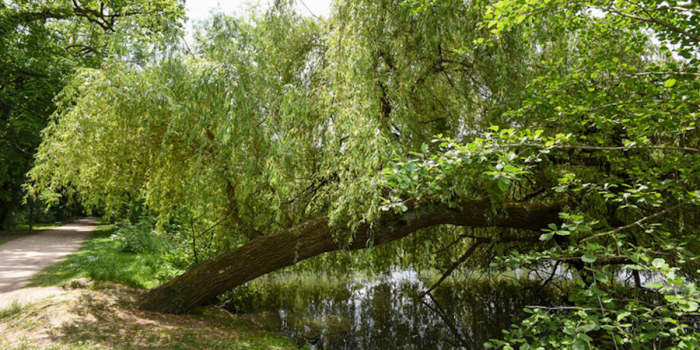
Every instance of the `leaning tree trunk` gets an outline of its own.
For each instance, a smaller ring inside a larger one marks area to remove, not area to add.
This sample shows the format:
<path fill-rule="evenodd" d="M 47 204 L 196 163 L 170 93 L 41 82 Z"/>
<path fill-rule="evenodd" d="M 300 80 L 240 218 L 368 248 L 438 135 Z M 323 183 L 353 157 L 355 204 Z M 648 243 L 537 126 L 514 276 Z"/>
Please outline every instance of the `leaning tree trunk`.
<path fill-rule="evenodd" d="M 445 224 L 476 227 L 508 227 L 538 231 L 549 223 L 558 221 L 558 213 L 561 206 L 557 204 L 543 205 L 516 203 L 506 203 L 501 211 L 495 216 L 488 200 L 481 199 L 462 202 L 460 210 L 441 205 L 426 207 L 414 207 L 402 214 L 387 214 L 371 226 L 363 225 L 354 231 L 346 230 L 339 232 L 330 228 L 326 217 L 307 222 L 278 234 L 259 237 L 242 246 L 199 264 L 178 277 L 147 292 L 139 307 L 144 310 L 173 313 L 183 313 L 203 304 L 221 294 L 258 277 L 323 253 L 343 249 L 365 249 L 369 241 L 376 246 L 400 239 L 420 229 Z M 345 248 L 338 244 L 351 236 L 353 242 Z"/>

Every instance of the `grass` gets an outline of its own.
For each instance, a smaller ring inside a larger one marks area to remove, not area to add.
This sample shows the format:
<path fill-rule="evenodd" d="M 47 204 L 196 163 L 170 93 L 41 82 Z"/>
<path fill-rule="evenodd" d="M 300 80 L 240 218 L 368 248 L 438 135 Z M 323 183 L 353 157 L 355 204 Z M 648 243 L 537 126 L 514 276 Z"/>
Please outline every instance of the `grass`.
<path fill-rule="evenodd" d="M 221 350 L 285 350 L 298 349 L 299 345 L 284 336 L 272 333 L 246 319 L 212 308 L 201 309 L 194 315 L 176 315 L 142 312 L 137 307 L 143 288 L 150 288 L 160 283 L 158 276 L 163 258 L 153 253 L 139 254 L 120 252 L 119 242 L 111 238 L 114 231 L 114 225 L 100 225 L 83 243 L 78 251 L 56 264 L 46 268 L 31 278 L 29 287 L 50 286 L 70 286 L 77 278 L 86 278 L 96 282 L 97 288 L 72 290 L 63 295 L 25 306 L 13 305 L 0 312 L 0 349 L 9 350 L 49 349 L 56 350 L 139 349 L 178 350 L 210 349 Z"/>
<path fill-rule="evenodd" d="M 118 285 L 112 285 L 102 290 L 76 290 L 66 295 L 23 307 L 20 314 L 13 311 L 14 316 L 0 319 L 0 349 L 9 350 L 43 349 L 64 350 L 133 349 L 184 350 L 206 349 L 221 350 L 287 350 L 298 349 L 298 345 L 287 338 L 267 332 L 258 326 L 236 316 L 213 309 L 207 309 L 198 315 L 170 315 L 139 311 L 136 307 L 140 290 Z"/>
<path fill-rule="evenodd" d="M 124 253 L 119 251 L 119 243 L 110 238 L 114 231 L 114 225 L 100 225 L 83 243 L 79 251 L 69 256 L 64 260 L 43 270 L 32 277 L 28 286 L 35 287 L 60 285 L 67 285 L 73 280 L 83 277 L 96 281 L 106 281 L 119 282 L 137 288 L 151 288 L 161 283 L 156 276 L 161 262 L 161 257 L 155 254 L 144 254 Z"/>
<path fill-rule="evenodd" d="M 16 301 L 9 306 L 5 308 L 0 310 L 0 320 L 3 320 L 11 318 L 21 313 L 22 311 L 22 305 Z"/>

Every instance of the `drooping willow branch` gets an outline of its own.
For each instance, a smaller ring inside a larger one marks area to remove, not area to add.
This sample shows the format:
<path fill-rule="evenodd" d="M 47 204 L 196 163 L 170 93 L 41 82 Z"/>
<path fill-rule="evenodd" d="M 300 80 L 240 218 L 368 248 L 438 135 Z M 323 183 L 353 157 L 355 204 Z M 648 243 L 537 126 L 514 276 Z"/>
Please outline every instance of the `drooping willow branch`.
<path fill-rule="evenodd" d="M 677 151 L 693 153 L 700 153 L 700 148 L 668 146 L 632 146 L 634 147 L 616 146 L 611 147 L 601 146 L 575 145 L 555 145 L 547 146 L 543 144 L 533 143 L 526 143 L 514 143 L 504 144 L 493 148 L 503 148 L 526 147 L 557 149 L 575 149 L 595 151 L 619 151 L 642 150 L 656 150 Z"/>
<path fill-rule="evenodd" d="M 425 291 L 418 295 L 420 299 L 430 294 L 433 291 L 446 279 L 462 264 L 471 256 L 472 256 L 478 247 L 482 244 L 491 242 L 494 243 L 517 242 L 536 242 L 540 240 L 538 236 L 508 237 L 506 237 L 495 240 L 491 238 L 463 235 L 465 237 L 469 237 L 475 241 L 465 253 L 458 259 L 452 263 L 439 279 L 439 280 Z"/>
<path fill-rule="evenodd" d="M 622 231 L 639 225 L 644 222 L 665 214 L 677 209 L 687 203 L 682 203 L 666 209 L 659 212 L 642 218 L 630 224 L 623 226 L 617 228 L 613 230 L 599 233 L 580 239 L 578 243 L 582 243 L 602 236 L 608 235 L 612 235 Z"/>

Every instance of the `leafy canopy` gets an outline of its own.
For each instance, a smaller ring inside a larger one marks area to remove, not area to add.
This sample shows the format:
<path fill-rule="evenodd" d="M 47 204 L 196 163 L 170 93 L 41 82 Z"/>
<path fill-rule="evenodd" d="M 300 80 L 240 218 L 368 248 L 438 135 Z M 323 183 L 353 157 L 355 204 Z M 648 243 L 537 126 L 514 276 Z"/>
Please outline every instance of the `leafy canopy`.
<path fill-rule="evenodd" d="M 83 67 L 98 68 L 110 51 L 127 52 L 137 57 L 139 53 L 116 44 L 130 40 L 142 43 L 157 43 L 163 38 L 177 33 L 184 15 L 184 5 L 178 1 L 16 1 L 0 3 L 0 50 L 3 54 L 0 60 L 0 114 L 0 225 L 9 209 L 20 204 L 23 194 L 20 187 L 26 180 L 25 174 L 31 167 L 34 154 L 41 140 L 41 130 L 47 125 L 49 117 L 56 109 L 54 99 L 75 71 Z"/>
<path fill-rule="evenodd" d="M 140 199 L 164 221 L 190 222 L 191 231 L 214 232 L 211 254 L 328 214 L 336 228 L 374 222 L 386 211 L 405 212 L 410 206 L 443 203 L 459 206 L 460 198 L 488 197 L 494 214 L 507 202 L 561 204 L 560 220 L 535 234 L 513 229 L 438 229 L 419 234 L 393 249 L 394 255 L 441 266 L 470 262 L 493 270 L 524 269 L 552 274 L 542 282 L 558 285 L 568 293 L 568 305 L 559 308 L 531 307 L 532 316 L 486 346 L 506 349 L 695 348 L 699 298 L 697 290 L 700 147 L 696 126 L 699 107 L 697 4 L 676 2 L 578 1 L 403 2 L 387 1 L 339 1 L 327 22 L 300 17 L 281 1 L 269 12 L 251 14 L 249 21 L 217 15 L 200 29 L 193 55 L 175 52 L 138 63 L 116 56 L 98 70 L 86 70 L 63 91 L 58 110 L 46 131 L 28 187 L 51 201 L 60 198 L 55 189 L 72 188 L 87 206 L 106 207 L 109 213 L 119 215 Z"/>

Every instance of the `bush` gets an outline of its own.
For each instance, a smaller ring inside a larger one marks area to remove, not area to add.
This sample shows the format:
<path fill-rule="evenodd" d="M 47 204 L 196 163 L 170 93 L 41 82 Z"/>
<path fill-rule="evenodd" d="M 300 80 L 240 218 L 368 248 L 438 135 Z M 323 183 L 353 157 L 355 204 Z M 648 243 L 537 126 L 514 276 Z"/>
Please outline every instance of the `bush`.
<path fill-rule="evenodd" d="M 120 252 L 124 252 L 141 254 L 150 253 L 157 253 L 163 251 L 168 246 L 168 242 L 159 233 L 154 230 L 156 220 L 151 217 L 146 217 L 140 219 L 135 225 L 126 220 L 120 223 L 116 233 L 111 237 L 118 243 Z"/>
<path fill-rule="evenodd" d="M 30 210 L 28 205 L 24 204 L 11 211 L 7 217 L 5 223 L 6 228 L 16 228 L 20 225 L 27 225 L 29 222 Z M 58 209 L 54 208 L 47 210 L 45 204 L 39 202 L 34 205 L 33 218 L 35 224 L 42 223 L 53 223 L 59 220 Z"/>

